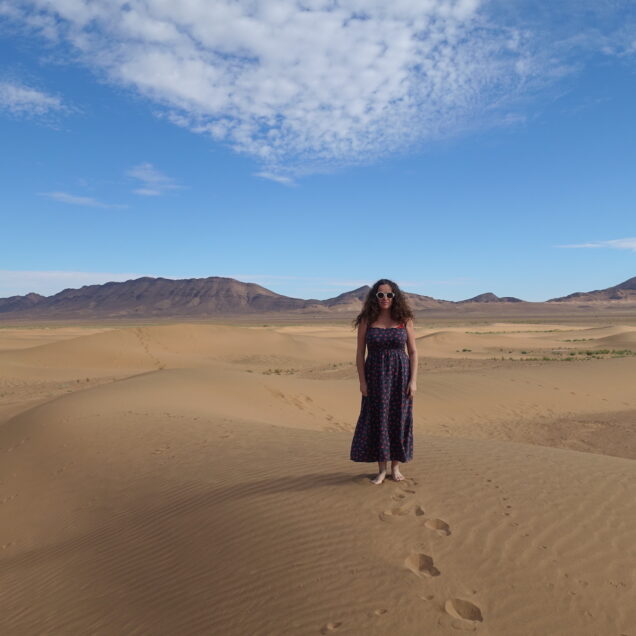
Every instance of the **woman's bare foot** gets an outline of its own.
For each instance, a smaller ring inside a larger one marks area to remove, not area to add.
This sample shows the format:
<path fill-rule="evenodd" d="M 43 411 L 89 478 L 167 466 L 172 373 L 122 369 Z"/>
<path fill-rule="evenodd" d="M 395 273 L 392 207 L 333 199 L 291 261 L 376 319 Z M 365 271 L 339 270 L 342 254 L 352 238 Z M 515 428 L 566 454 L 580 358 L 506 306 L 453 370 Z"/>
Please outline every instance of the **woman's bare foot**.
<path fill-rule="evenodd" d="M 372 484 L 373 483 L 377 485 L 381 484 L 384 480 L 386 476 L 386 470 L 381 470 L 383 471 L 380 471 L 376 478 L 372 480 Z"/>
<path fill-rule="evenodd" d="M 400 469 L 396 467 L 392 469 L 392 478 L 396 481 L 401 481 L 405 479 L 405 477 L 401 474 Z"/>

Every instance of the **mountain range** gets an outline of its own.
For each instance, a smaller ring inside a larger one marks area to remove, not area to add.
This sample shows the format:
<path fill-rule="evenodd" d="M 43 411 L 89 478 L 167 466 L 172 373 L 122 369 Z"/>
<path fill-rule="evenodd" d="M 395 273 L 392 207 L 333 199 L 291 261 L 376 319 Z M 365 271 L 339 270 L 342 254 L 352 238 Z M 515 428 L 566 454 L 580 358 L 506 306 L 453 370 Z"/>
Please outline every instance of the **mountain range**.
<path fill-rule="evenodd" d="M 84 318 L 118 318 L 180 316 L 200 317 L 221 314 L 252 314 L 269 312 L 318 313 L 352 313 L 358 311 L 370 288 L 366 285 L 325 300 L 293 298 L 279 294 L 254 283 L 246 283 L 230 278 L 212 276 L 207 278 L 175 279 L 143 277 L 122 282 L 113 282 L 84 286 L 78 289 L 67 289 L 50 296 L 31 293 L 0 299 L 0 319 L 15 318 L 29 319 Z M 564 297 L 549 299 L 546 303 L 582 303 L 636 301 L 636 276 L 608 289 L 586 292 L 577 292 Z M 451 301 L 405 292 L 414 311 L 457 307 L 485 303 L 526 303 L 521 299 L 513 297 L 498 297 L 492 293 L 486 293 L 461 301 Z"/>

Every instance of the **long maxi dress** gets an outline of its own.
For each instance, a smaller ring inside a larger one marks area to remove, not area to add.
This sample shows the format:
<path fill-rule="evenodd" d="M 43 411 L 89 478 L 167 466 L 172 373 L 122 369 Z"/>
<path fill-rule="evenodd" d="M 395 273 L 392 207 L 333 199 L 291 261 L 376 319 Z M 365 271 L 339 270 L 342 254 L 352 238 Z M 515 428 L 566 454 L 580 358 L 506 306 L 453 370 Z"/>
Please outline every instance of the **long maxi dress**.
<path fill-rule="evenodd" d="M 405 348 L 407 340 L 407 332 L 404 325 L 392 328 L 368 327 L 366 334 L 366 342 L 368 353 L 365 363 L 365 376 L 367 384 L 367 396 L 362 396 L 361 408 L 351 445 L 350 459 L 357 462 L 394 461 L 406 462 L 412 460 L 413 450 L 412 409 L 413 398 L 406 395 L 410 378 L 410 360 Z"/>

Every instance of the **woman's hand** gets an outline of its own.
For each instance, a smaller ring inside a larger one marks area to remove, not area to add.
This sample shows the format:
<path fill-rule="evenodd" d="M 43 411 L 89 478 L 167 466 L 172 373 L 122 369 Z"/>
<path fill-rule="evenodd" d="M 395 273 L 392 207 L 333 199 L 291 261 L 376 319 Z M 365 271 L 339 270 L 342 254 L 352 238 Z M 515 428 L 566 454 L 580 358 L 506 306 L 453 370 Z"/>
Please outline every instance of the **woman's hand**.
<path fill-rule="evenodd" d="M 366 382 L 361 382 L 360 385 L 360 390 L 363 396 L 367 397 L 368 391 Z"/>
<path fill-rule="evenodd" d="M 411 381 L 413 382 L 409 382 L 407 390 L 407 395 L 409 398 L 413 398 L 417 390 L 416 381 Z"/>

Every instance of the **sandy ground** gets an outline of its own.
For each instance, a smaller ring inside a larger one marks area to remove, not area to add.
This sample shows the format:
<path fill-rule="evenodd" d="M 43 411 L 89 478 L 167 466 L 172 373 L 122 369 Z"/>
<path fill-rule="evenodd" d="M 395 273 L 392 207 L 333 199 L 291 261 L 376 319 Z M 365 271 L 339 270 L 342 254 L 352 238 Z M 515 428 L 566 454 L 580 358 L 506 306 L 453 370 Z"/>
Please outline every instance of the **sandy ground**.
<path fill-rule="evenodd" d="M 234 635 L 375 634 L 420 635 L 468 632 L 494 636 L 635 636 L 636 508 L 636 326 L 600 322 L 591 325 L 499 323 L 417 328 L 420 365 L 414 408 L 415 457 L 403 468 L 407 481 L 370 484 L 375 465 L 351 463 L 347 455 L 360 404 L 355 358 L 355 333 L 345 325 L 238 326 L 193 324 L 188 325 L 0 328 L 0 634 L 213 634 Z"/>

